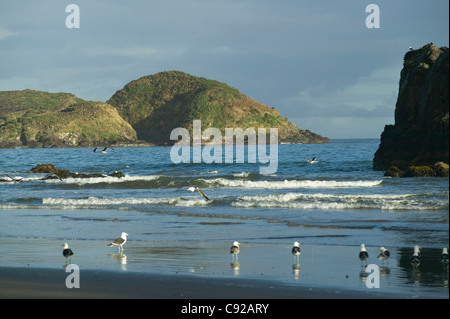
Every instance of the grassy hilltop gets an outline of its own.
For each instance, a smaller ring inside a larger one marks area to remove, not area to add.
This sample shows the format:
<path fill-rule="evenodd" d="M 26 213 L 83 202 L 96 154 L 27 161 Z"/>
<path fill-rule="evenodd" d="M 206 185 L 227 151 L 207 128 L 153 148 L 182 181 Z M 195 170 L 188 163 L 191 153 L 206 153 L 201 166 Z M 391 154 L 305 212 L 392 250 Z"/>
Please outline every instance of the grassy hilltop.
<path fill-rule="evenodd" d="M 224 136 L 224 128 L 231 128 L 278 128 L 279 142 L 304 143 L 325 143 L 330 141 L 309 131 L 299 129 L 273 108 L 263 105 L 224 83 L 200 77 L 196 77 L 179 71 L 168 71 L 142 77 L 129 83 L 122 89 L 116 92 L 107 102 L 117 108 L 121 116 L 133 126 L 140 139 L 156 143 L 170 143 L 170 133 L 174 128 L 181 127 L 188 129 L 192 133 L 192 126 L 193 120 L 202 120 L 202 129 L 209 127 L 219 128 Z"/>
<path fill-rule="evenodd" d="M 223 137 L 225 128 L 255 128 L 278 128 L 279 142 L 296 143 L 328 143 L 328 139 L 307 130 L 301 130 L 282 116 L 273 108 L 263 105 L 224 83 L 199 77 L 176 71 L 168 71 L 142 77 L 127 84 L 113 95 L 106 103 L 83 100 L 70 93 L 51 93 L 31 90 L 15 91 L 0 91 L 0 148 L 23 147 L 86 147 L 106 145 L 141 145 L 150 143 L 159 144 L 171 144 L 170 135 L 173 129 L 180 127 L 188 129 L 192 133 L 193 120 L 202 120 L 202 130 L 211 127 L 219 128 Z"/>
<path fill-rule="evenodd" d="M 91 146 L 136 141 L 136 133 L 132 127 L 122 119 L 115 108 L 102 102 L 85 101 L 70 93 L 52 93 L 29 90 L 22 91 L 0 91 L 0 147 L 60 147 Z"/>

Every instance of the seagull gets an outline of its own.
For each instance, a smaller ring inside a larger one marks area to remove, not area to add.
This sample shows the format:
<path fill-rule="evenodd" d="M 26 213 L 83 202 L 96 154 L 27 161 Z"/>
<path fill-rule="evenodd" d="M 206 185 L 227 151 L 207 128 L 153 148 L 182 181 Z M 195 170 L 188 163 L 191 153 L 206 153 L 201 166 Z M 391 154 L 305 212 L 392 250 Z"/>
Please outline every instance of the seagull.
<path fill-rule="evenodd" d="M 98 147 L 94 148 L 93 152 L 97 152 L 98 148 L 96 148 Z"/>
<path fill-rule="evenodd" d="M 449 256 L 447 248 L 443 248 L 440 259 L 440 262 L 444 265 L 448 266 L 449 264 Z"/>
<path fill-rule="evenodd" d="M 126 243 L 128 234 L 124 232 L 122 232 L 121 237 L 120 237 L 116 239 L 108 245 L 108 247 L 117 246 L 118 246 L 118 251 L 119 253 L 123 252 L 123 245 Z"/>
<path fill-rule="evenodd" d="M 361 244 L 361 248 L 359 254 L 359 258 L 361 261 L 361 266 L 363 265 L 363 261 L 366 261 L 366 267 L 367 265 L 367 261 L 369 257 L 367 250 L 366 252 L 365 244 Z"/>
<path fill-rule="evenodd" d="M 415 246 L 414 248 L 414 252 L 411 258 L 410 262 L 413 267 L 413 268 L 417 268 L 420 264 L 420 250 L 423 249 L 419 246 Z"/>
<path fill-rule="evenodd" d="M 237 263 L 238 257 L 239 256 L 237 256 L 240 250 L 239 246 L 240 244 L 239 242 L 235 241 L 234 241 L 231 247 L 230 252 L 230 253 L 234 255 L 232 255 L 233 261 L 234 259 Z"/>
<path fill-rule="evenodd" d="M 412 46 L 410 46 L 409 49 L 411 52 L 413 50 Z"/>
<path fill-rule="evenodd" d="M 386 258 L 386 260 L 390 257 L 390 253 L 389 250 L 388 250 L 384 247 L 380 247 L 380 251 L 381 251 L 377 258 L 379 260 L 384 261 Z"/>
<path fill-rule="evenodd" d="M 190 187 L 186 189 L 192 192 L 196 192 L 195 191 L 201 194 L 205 199 L 209 201 L 210 200 L 211 200 L 204 192 L 197 187 Z"/>
<path fill-rule="evenodd" d="M 65 247 L 63 249 L 62 255 L 63 253 L 63 255 L 66 259 L 66 261 L 70 261 L 72 256 L 74 255 L 73 251 L 70 249 L 67 243 L 65 243 L 61 246 Z"/>
<path fill-rule="evenodd" d="M 311 159 L 307 158 L 306 158 L 309 163 L 312 164 L 317 163 L 317 157 L 315 157 Z"/>
<path fill-rule="evenodd" d="M 296 241 L 297 242 L 294 242 L 292 249 L 292 253 L 294 257 L 294 261 L 298 261 L 296 262 L 299 263 L 299 257 L 301 253 L 300 247 L 300 243 Z"/>
<path fill-rule="evenodd" d="M 105 147 L 101 152 L 102 153 L 106 153 L 106 151 L 108 148 L 109 147 Z"/>

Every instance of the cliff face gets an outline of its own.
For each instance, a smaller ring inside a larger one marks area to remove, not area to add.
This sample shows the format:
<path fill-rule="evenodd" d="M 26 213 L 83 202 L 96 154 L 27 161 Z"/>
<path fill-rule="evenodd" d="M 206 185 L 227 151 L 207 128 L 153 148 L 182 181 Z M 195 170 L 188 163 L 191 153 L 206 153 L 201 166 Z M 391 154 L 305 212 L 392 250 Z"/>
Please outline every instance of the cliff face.
<path fill-rule="evenodd" d="M 241 93 L 237 90 L 223 83 L 199 77 L 176 71 L 169 71 L 143 77 L 127 84 L 123 89 L 116 92 L 107 102 L 117 108 L 121 116 L 131 124 L 136 131 L 139 139 L 155 143 L 171 143 L 170 134 L 173 129 L 180 127 L 188 129 L 192 133 L 193 120 L 201 120 L 203 130 L 209 127 L 214 127 L 219 129 L 224 137 L 224 128 L 267 128 L 278 128 L 279 142 L 298 143 L 328 143 L 328 139 L 306 130 L 301 130 L 282 116 L 275 109 L 262 104 Z"/>
<path fill-rule="evenodd" d="M 412 50 L 406 53 L 404 59 L 404 64 L 401 74 L 398 97 L 395 112 L 395 125 L 386 125 L 381 137 L 381 143 L 374 156 L 373 163 L 374 169 L 383 170 L 393 166 L 403 169 L 413 165 L 431 165 L 437 162 L 443 162 L 448 163 L 449 159 L 449 49 L 445 47 L 438 48 L 434 44 L 430 43 L 417 50 Z"/>
<path fill-rule="evenodd" d="M 110 145 L 116 143 L 136 142 L 136 133 L 132 127 L 122 119 L 115 108 L 102 102 L 95 102 L 85 101 L 70 93 L 52 93 L 28 90 L 22 91 L 6 91 L 0 92 L 0 147 L 4 148 L 21 147 L 69 147 L 82 146 L 87 147 L 99 145 Z"/>

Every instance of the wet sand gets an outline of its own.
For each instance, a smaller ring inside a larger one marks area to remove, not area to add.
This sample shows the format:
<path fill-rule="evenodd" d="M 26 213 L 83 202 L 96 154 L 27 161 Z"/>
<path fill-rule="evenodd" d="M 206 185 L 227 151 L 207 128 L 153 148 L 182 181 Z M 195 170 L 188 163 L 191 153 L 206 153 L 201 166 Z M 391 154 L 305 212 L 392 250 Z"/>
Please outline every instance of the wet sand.
<path fill-rule="evenodd" d="M 438 258 L 439 250 L 425 249 L 419 272 L 411 272 L 409 262 L 410 249 L 391 249 L 391 260 L 383 265 L 373 257 L 368 261 L 379 264 L 380 276 L 380 288 L 367 288 L 366 283 L 368 273 L 364 271 L 357 256 L 360 247 L 347 246 L 303 245 L 299 264 L 294 264 L 289 245 L 274 245 L 244 242 L 239 257 L 239 263 L 232 263 L 228 242 L 202 242 L 194 249 L 189 242 L 183 243 L 134 241 L 127 244 L 124 254 L 118 255 L 115 249 L 107 247 L 104 241 L 69 241 L 75 253 L 70 262 L 80 267 L 80 288 L 66 288 L 65 280 L 71 273 L 65 271 L 65 259 L 61 253 L 61 240 L 45 240 L 36 245 L 36 240 L 31 238 L 0 238 L 0 298 L 90 298 L 121 299 L 125 298 L 172 299 L 371 299 L 375 298 L 396 299 L 448 299 L 448 271 L 442 271 Z M 376 255 L 378 247 L 367 247 L 372 256 Z"/>
<path fill-rule="evenodd" d="M 233 278 L 209 278 L 193 275 L 168 275 L 92 270 L 80 270 L 79 288 L 67 288 L 66 279 L 73 272 L 67 272 L 63 269 L 33 268 L 16 268 L 2 267 L 0 271 L 0 298 L 5 299 L 13 298 L 52 299 L 64 298 L 87 299 L 95 298 L 108 299 L 138 299 L 142 298 L 157 299 L 335 299 L 408 298 L 408 295 L 378 292 L 374 290 L 356 291 L 351 290 L 287 285 L 276 281 Z"/>

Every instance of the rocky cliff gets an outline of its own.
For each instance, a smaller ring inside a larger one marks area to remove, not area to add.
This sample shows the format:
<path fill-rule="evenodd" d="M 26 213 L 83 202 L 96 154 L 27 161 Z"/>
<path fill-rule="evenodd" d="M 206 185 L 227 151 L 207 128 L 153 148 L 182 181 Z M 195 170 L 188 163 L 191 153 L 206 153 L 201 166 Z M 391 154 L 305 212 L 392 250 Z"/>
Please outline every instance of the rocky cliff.
<path fill-rule="evenodd" d="M 437 162 L 448 163 L 449 159 L 449 50 L 446 46 L 440 48 L 431 43 L 416 50 L 411 50 L 405 54 L 403 67 L 400 77 L 399 89 L 395 112 L 395 125 L 386 125 L 381 137 L 381 142 L 373 160 L 373 168 L 379 170 L 385 170 L 392 166 L 402 169 L 412 166 L 433 165 Z"/>
<path fill-rule="evenodd" d="M 209 127 L 219 128 L 223 137 L 225 128 L 278 128 L 279 142 L 296 143 L 326 143 L 330 140 L 307 130 L 301 130 L 282 116 L 273 108 L 263 105 L 224 83 L 190 75 L 179 71 L 168 71 L 142 77 L 129 83 L 122 89 L 116 92 L 107 102 L 117 108 L 121 116 L 131 124 L 136 131 L 139 139 L 162 144 L 171 143 L 170 134 L 172 130 L 179 127 L 188 129 L 192 137 L 193 120 L 201 120 L 203 130 Z"/>
<path fill-rule="evenodd" d="M 103 102 L 97 102 L 85 101 L 70 93 L 52 93 L 29 90 L 22 91 L 0 91 L 0 147 L 4 148 L 21 147 L 89 147 L 99 145 L 112 145 L 118 143 L 134 143 L 137 139 L 135 130 L 125 121 L 120 116 L 115 108 Z"/>

